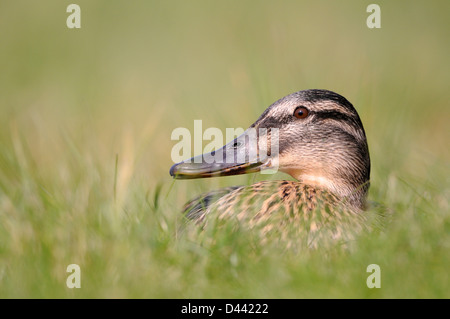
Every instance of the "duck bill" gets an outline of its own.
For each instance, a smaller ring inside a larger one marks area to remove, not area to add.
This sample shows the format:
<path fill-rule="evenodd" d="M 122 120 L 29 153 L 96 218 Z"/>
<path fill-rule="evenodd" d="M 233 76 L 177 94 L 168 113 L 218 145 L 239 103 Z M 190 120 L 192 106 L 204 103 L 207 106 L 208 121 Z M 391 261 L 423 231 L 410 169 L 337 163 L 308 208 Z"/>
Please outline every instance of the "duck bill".
<path fill-rule="evenodd" d="M 189 179 L 213 177 L 245 174 L 257 172 L 263 169 L 271 168 L 272 159 L 267 154 L 265 148 L 261 148 L 258 141 L 259 139 L 254 130 L 249 129 L 241 135 L 218 150 L 200 155 L 174 165 L 170 168 L 170 175 L 177 179 Z"/>

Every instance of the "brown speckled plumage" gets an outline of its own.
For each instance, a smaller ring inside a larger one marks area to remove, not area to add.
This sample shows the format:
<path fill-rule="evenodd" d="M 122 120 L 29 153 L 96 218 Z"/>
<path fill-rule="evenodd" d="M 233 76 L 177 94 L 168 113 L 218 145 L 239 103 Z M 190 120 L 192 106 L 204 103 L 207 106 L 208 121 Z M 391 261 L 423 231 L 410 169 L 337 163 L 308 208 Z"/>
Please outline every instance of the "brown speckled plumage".
<path fill-rule="evenodd" d="M 220 216 L 225 217 L 234 214 L 241 220 L 248 211 L 250 206 L 254 212 L 253 220 L 259 220 L 264 216 L 268 216 L 277 212 L 281 211 L 295 218 L 301 215 L 310 214 L 320 204 L 319 201 L 326 205 L 334 206 L 338 205 L 339 200 L 335 195 L 319 189 L 293 181 L 263 181 L 247 186 L 242 186 L 225 189 L 226 193 L 218 194 L 214 192 L 205 194 L 194 199 L 187 204 L 184 209 L 187 218 L 201 221 L 210 213 L 214 211 L 219 211 Z M 208 203 L 206 207 L 205 202 L 206 199 Z"/>
<path fill-rule="evenodd" d="M 345 242 L 353 239 L 355 234 L 368 228 L 366 216 L 358 209 L 350 207 L 335 195 L 326 191 L 294 181 L 263 181 L 248 186 L 232 187 L 204 194 L 190 201 L 184 208 L 184 212 L 189 220 L 193 220 L 200 225 L 206 226 L 208 215 L 224 220 L 231 219 L 249 227 L 261 227 L 263 238 L 271 235 L 288 242 L 293 240 L 287 234 L 290 230 L 298 241 L 302 240 L 309 248 L 325 245 L 338 240 Z"/>

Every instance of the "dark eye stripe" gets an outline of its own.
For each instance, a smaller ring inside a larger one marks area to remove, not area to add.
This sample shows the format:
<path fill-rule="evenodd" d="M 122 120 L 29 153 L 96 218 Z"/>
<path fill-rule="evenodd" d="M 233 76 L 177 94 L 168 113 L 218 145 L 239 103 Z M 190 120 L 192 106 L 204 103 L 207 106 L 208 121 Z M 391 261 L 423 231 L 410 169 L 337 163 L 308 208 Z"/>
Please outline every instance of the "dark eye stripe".
<path fill-rule="evenodd" d="M 357 131 L 362 126 L 361 122 L 358 116 L 352 116 L 342 113 L 338 111 L 310 111 L 308 118 L 311 118 L 312 123 L 315 123 L 326 120 L 332 120 L 344 123 L 352 127 Z M 266 128 L 281 128 L 285 125 L 297 120 L 290 115 L 275 117 L 268 117 L 263 119 L 256 123 L 257 127 Z"/>
<path fill-rule="evenodd" d="M 361 123 L 359 118 L 358 117 L 350 116 L 346 114 L 336 111 L 318 111 L 314 112 L 313 111 L 314 117 L 313 121 L 316 122 L 322 120 L 331 119 L 339 121 L 342 121 L 350 125 L 355 126 L 361 126 Z"/>
<path fill-rule="evenodd" d="M 353 130 L 347 132 L 353 132 L 351 135 L 355 134 L 354 132 L 360 132 L 362 127 L 363 135 L 359 136 L 359 138 L 364 138 L 365 134 L 361 121 L 358 115 L 352 116 L 336 111 L 320 111 L 318 112 L 314 112 L 313 123 L 315 123 L 326 120 L 333 120 L 344 124 L 341 129 L 346 125 Z M 354 136 L 358 135 L 360 134 L 357 134 Z"/>
<path fill-rule="evenodd" d="M 342 119 L 347 118 L 353 118 L 348 115 L 338 111 L 330 110 L 326 110 L 328 111 L 314 111 L 313 113 L 315 116 L 315 118 L 325 119 L 330 118 Z"/>

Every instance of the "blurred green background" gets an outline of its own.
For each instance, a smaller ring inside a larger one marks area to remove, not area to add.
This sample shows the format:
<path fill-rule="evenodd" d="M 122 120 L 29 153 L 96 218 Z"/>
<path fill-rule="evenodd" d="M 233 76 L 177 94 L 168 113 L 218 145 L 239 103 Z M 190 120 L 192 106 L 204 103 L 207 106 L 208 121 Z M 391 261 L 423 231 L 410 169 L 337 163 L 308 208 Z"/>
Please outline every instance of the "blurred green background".
<path fill-rule="evenodd" d="M 0 1 L 0 297 L 76 298 L 81 297 L 111 298 L 146 297 L 178 298 L 247 297 L 290 298 L 327 297 L 450 297 L 450 219 L 449 215 L 450 179 L 450 89 L 450 1 L 376 1 L 381 8 L 381 30 L 366 27 L 368 1 L 123 1 L 75 1 L 81 8 L 81 29 L 68 29 L 66 25 L 68 1 L 14 1 Z M 224 236 L 214 245 L 206 247 L 177 237 L 180 209 L 188 199 L 219 186 L 247 184 L 255 180 L 287 178 L 284 174 L 240 176 L 202 180 L 173 182 L 168 173 L 171 164 L 171 131 L 179 126 L 192 130 L 194 119 L 203 119 L 203 128 L 249 127 L 269 104 L 292 92 L 312 88 L 328 89 L 344 95 L 357 108 L 366 129 L 372 161 L 371 200 L 383 203 L 396 213 L 385 231 L 362 238 L 354 251 L 332 251 L 282 252 L 272 247 L 248 247 L 245 234 Z M 378 263 L 382 270 L 382 289 L 368 289 L 365 283 L 367 264 Z M 81 265 L 82 289 L 66 288 L 66 266 L 73 263 Z"/>

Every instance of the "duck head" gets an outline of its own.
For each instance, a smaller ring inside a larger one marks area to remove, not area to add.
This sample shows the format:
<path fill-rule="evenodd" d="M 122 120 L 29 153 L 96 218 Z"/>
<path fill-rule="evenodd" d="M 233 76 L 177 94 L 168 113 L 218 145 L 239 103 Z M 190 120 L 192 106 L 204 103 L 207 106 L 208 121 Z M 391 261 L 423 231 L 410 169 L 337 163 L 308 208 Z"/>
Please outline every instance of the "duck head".
<path fill-rule="evenodd" d="M 186 179 L 243 174 L 274 168 L 286 173 L 303 183 L 329 191 L 359 208 L 364 208 L 370 177 L 370 157 L 364 128 L 357 112 L 350 102 L 342 96 L 331 91 L 314 89 L 296 92 L 277 101 L 267 108 L 252 126 L 240 136 L 214 152 L 201 155 L 173 165 L 170 170 L 170 175 L 178 179 Z"/>

